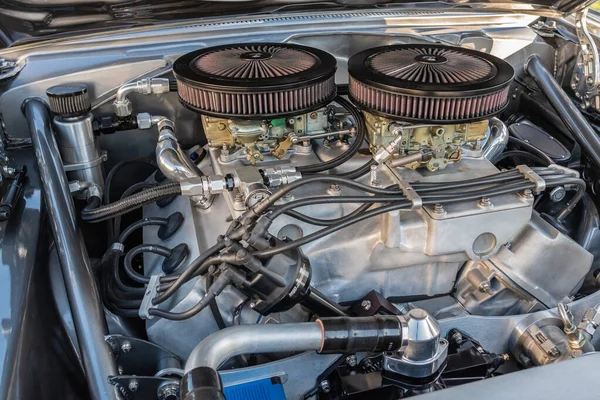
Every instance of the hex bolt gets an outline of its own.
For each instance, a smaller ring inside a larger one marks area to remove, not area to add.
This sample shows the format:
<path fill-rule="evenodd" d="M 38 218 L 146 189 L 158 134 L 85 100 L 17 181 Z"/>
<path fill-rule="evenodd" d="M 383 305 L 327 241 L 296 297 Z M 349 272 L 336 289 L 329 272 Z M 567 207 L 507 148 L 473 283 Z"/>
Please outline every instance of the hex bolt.
<path fill-rule="evenodd" d="M 121 347 L 121 351 L 124 353 L 129 353 L 129 352 L 132 348 L 132 346 L 130 342 L 128 341 L 126 341 L 122 343 Z"/>
<path fill-rule="evenodd" d="M 341 189 L 339 185 L 334 183 L 332 184 L 331 184 L 327 190 L 327 192 L 329 195 L 336 196 L 340 196 L 341 194 Z"/>
<path fill-rule="evenodd" d="M 321 391 L 325 393 L 329 393 L 331 391 L 331 387 L 329 382 L 328 380 L 325 380 L 321 381 L 319 386 Z"/>
<path fill-rule="evenodd" d="M 524 198 L 528 199 L 532 199 L 533 197 L 533 191 L 532 193 L 531 189 L 525 189 L 522 194 Z"/>
<path fill-rule="evenodd" d="M 366 299 L 361 302 L 361 306 L 364 310 L 368 310 L 367 311 L 371 309 L 372 305 L 371 301 Z"/>
<path fill-rule="evenodd" d="M 479 292 L 484 293 L 491 293 L 491 287 L 489 282 L 487 281 L 485 281 L 481 283 L 478 288 Z"/>
<path fill-rule="evenodd" d="M 353 354 L 346 357 L 346 363 L 349 367 L 353 368 L 357 366 L 357 364 L 358 364 L 356 355 Z"/>
<path fill-rule="evenodd" d="M 131 392 L 135 392 L 138 390 L 139 386 L 139 384 L 137 380 L 135 379 L 133 379 L 129 382 L 128 387 L 129 391 Z"/>
<path fill-rule="evenodd" d="M 443 215 L 445 212 L 445 210 L 442 204 L 435 204 L 433 208 L 434 213 L 437 215 Z"/>
<path fill-rule="evenodd" d="M 482 197 L 479 201 L 479 205 L 482 207 L 488 207 L 492 206 L 492 204 L 491 200 L 487 197 Z"/>
<path fill-rule="evenodd" d="M 452 334 L 452 338 L 456 344 L 459 344 L 463 342 L 463 336 L 460 331 L 456 331 Z"/>

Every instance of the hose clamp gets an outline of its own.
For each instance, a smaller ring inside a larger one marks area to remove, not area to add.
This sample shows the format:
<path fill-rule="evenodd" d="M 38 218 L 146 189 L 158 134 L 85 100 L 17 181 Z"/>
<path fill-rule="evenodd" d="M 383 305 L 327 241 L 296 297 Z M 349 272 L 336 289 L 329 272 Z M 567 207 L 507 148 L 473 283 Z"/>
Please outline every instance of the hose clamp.
<path fill-rule="evenodd" d="M 148 284 L 146 288 L 138 314 L 140 318 L 146 320 L 153 319 L 153 316 L 148 312 L 152 306 L 152 300 L 157 296 L 158 290 L 160 284 L 160 280 L 161 274 L 152 275 Z"/>
<path fill-rule="evenodd" d="M 120 252 L 123 253 L 125 248 L 123 243 L 116 242 L 112 244 L 111 249 L 111 250 L 115 250 Z"/>

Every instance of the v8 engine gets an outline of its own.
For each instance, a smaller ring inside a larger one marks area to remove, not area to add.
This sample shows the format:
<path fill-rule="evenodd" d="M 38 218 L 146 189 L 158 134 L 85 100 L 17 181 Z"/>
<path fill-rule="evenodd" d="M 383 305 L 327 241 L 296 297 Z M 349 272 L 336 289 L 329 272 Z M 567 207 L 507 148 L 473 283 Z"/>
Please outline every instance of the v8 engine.
<path fill-rule="evenodd" d="M 118 327 L 126 321 L 144 332 L 143 338 L 108 337 L 108 343 L 121 370 L 109 379 L 127 398 L 194 399 L 318 399 L 400 398 L 419 395 L 525 368 L 551 364 L 594 351 L 593 339 L 600 322 L 600 308 L 584 297 L 599 285 L 590 248 L 572 223 L 591 209 L 585 174 L 564 144 L 518 108 L 516 88 L 523 83 L 522 68 L 483 51 L 423 39 L 362 49 L 342 63 L 328 51 L 294 43 L 256 42 L 203 47 L 174 59 L 171 70 L 120 86 L 112 103 L 93 104 L 87 86 L 76 82 L 50 87 L 45 93 L 53 115 L 52 125 L 71 191 L 81 203 L 81 220 L 85 227 L 107 225 L 109 248 L 97 259 L 101 302 Z M 132 130 L 157 133 L 152 158 L 120 161 L 104 179 L 103 164 L 107 156 L 97 135 Z M 145 166 L 126 178 L 121 198 L 114 198 L 118 171 L 133 162 Z M 143 94 L 174 98 L 162 112 L 144 110 Z M 44 132 L 36 123 L 42 102 L 34 98 L 24 105 L 33 130 Z M 534 56 L 526 70 L 539 84 L 547 72 Z M 131 354 L 143 354 L 148 363 L 142 373 L 132 370 Z M 100 106 L 111 109 L 107 116 L 97 112 Z"/>

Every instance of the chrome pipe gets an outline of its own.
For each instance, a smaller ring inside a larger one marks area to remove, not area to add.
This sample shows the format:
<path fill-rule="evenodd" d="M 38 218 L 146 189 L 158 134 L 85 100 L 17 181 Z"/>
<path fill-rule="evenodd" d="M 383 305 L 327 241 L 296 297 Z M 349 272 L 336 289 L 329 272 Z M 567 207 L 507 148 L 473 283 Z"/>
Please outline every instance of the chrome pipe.
<path fill-rule="evenodd" d="M 495 162 L 505 149 L 509 140 L 509 131 L 505 124 L 497 118 L 490 118 L 490 135 L 483 148 L 483 154 L 486 159 L 495 164 Z"/>
<path fill-rule="evenodd" d="M 173 182 L 179 182 L 204 175 L 191 161 L 184 153 L 180 146 L 174 134 L 172 122 L 166 119 L 162 119 L 158 123 L 159 136 L 156 148 L 156 158 L 157 164 L 160 170 L 166 178 Z M 192 196 L 190 199 L 195 205 L 201 208 L 208 208 L 211 204 L 213 199 L 213 195 L 207 196 Z"/>
<path fill-rule="evenodd" d="M 316 322 L 307 322 L 304 323 L 268 324 L 232 326 L 212 334 L 202 341 L 194 348 L 185 365 L 184 373 L 187 373 L 199 367 L 207 367 L 217 370 L 219 366 L 232 357 L 239 355 L 258 353 L 270 353 L 288 351 L 317 351 L 322 348 L 324 338 L 322 325 Z"/>
<path fill-rule="evenodd" d="M 108 377 L 118 375 L 115 361 L 105 340 L 108 331 L 103 309 L 93 275 L 90 261 L 81 235 L 76 224 L 75 210 L 57 144 L 53 134 L 50 115 L 44 103 L 39 99 L 29 99 L 24 102 L 23 107 L 35 151 L 50 222 L 57 248 L 73 319 L 91 398 L 95 400 L 115 400 L 119 398 L 115 387 L 109 383 Z"/>

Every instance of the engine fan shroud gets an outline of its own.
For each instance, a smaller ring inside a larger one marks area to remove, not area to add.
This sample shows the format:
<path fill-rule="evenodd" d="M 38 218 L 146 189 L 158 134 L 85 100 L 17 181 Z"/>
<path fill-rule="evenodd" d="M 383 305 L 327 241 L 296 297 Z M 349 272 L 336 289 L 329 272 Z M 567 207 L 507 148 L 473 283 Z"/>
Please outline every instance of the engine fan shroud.
<path fill-rule="evenodd" d="M 205 48 L 182 56 L 175 63 L 173 69 L 177 81 L 179 98 L 186 107 L 204 114 L 221 117 L 256 118 L 272 118 L 303 113 L 315 110 L 330 102 L 336 95 L 334 76 L 336 71 L 336 61 L 334 57 L 323 51 L 305 46 L 281 43 L 244 43 Z"/>
<path fill-rule="evenodd" d="M 350 58 L 348 65 L 350 78 L 349 89 L 351 99 L 366 111 L 377 115 L 410 122 L 454 123 L 461 122 L 471 122 L 486 119 L 501 112 L 508 104 L 508 94 L 514 71 L 510 64 L 496 57 L 474 50 L 434 44 L 406 44 L 373 48 L 359 53 Z"/>

